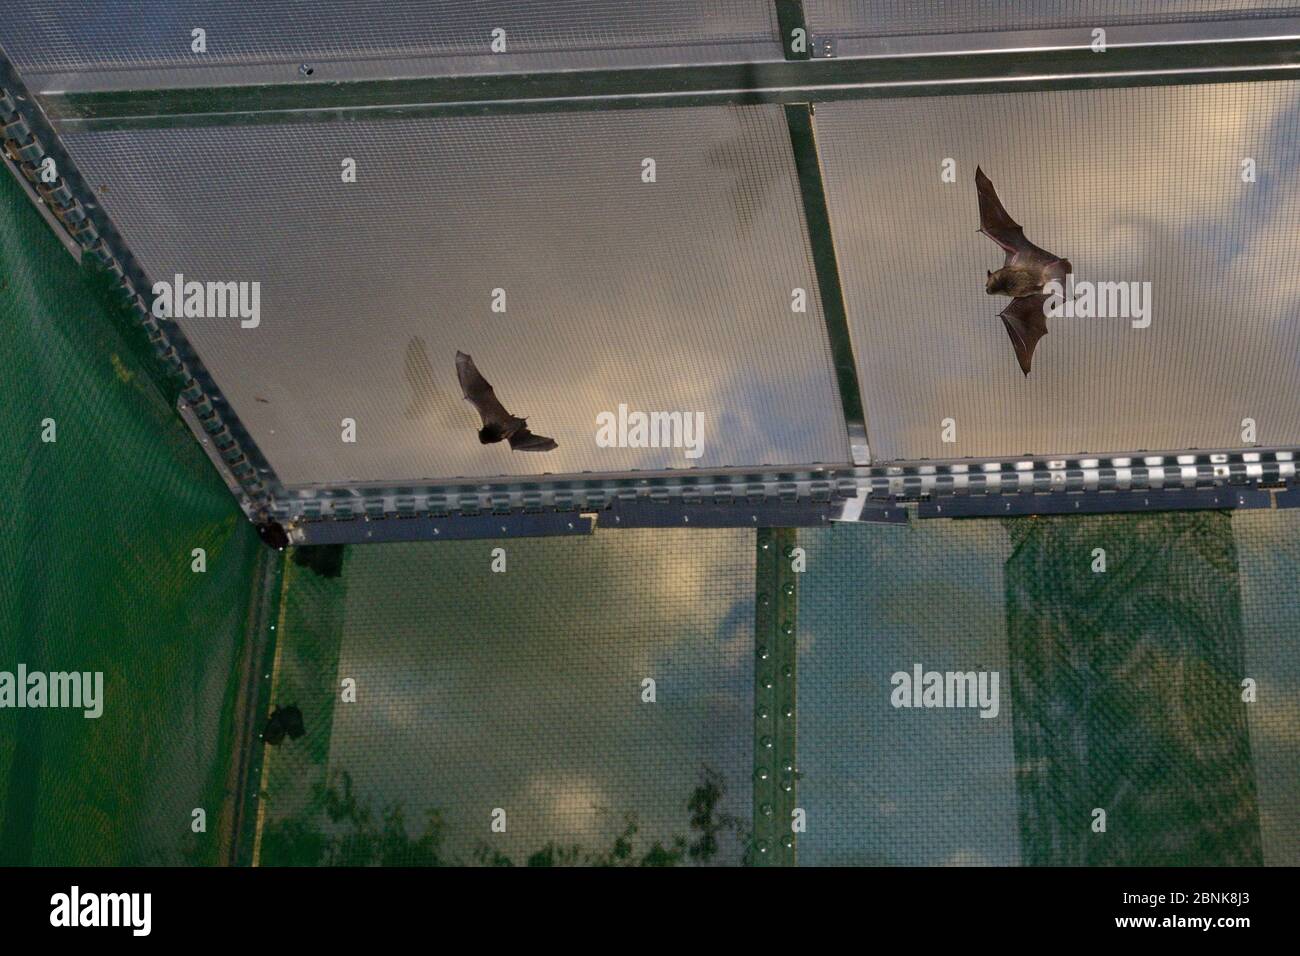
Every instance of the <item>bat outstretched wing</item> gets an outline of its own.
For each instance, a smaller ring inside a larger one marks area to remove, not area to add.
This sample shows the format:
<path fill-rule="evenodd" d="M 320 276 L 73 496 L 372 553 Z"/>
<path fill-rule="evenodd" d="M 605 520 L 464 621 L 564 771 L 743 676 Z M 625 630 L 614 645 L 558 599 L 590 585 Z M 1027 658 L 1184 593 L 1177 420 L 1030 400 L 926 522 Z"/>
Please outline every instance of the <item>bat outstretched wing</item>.
<path fill-rule="evenodd" d="M 1043 307 L 1049 296 L 1041 294 L 1012 299 L 1011 303 L 999 314 L 1006 328 L 1014 348 L 1019 365 L 1025 375 L 1029 374 L 1033 354 L 1038 341 L 1048 333 Z"/>
<path fill-rule="evenodd" d="M 1067 262 L 1035 245 L 1026 238 L 1022 227 L 1007 212 L 1001 203 L 991 179 L 977 166 L 976 177 L 980 217 L 980 232 L 998 244 L 1006 254 L 1004 265 L 1014 265 L 1025 268 L 1047 269 L 1059 262 L 1064 267 L 1053 270 L 1053 277 L 1058 272 L 1063 275 L 1070 270 Z"/>
<path fill-rule="evenodd" d="M 458 351 L 456 355 L 456 363 L 459 382 L 465 399 L 473 405 L 479 413 L 485 430 L 498 432 L 503 434 L 507 431 L 513 418 L 496 397 L 492 387 L 477 369 L 470 355 Z"/>
<path fill-rule="evenodd" d="M 537 452 L 544 452 L 552 450 L 558 447 L 558 443 L 550 437 L 535 434 L 526 428 L 522 428 L 510 435 L 509 442 L 511 449 L 516 451 Z"/>
<path fill-rule="evenodd" d="M 1010 255 L 1026 242 L 1022 227 L 1009 215 L 1001 202 L 991 181 L 981 168 L 977 167 L 976 177 L 980 217 L 980 232 L 995 242 Z"/>

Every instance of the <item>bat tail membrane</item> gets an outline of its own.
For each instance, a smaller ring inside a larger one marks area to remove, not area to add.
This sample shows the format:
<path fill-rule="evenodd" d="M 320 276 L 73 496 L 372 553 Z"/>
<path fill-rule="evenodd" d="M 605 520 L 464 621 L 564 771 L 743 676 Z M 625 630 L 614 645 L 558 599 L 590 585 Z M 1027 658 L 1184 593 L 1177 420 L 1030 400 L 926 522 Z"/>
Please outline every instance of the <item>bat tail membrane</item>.
<path fill-rule="evenodd" d="M 544 452 L 552 450 L 558 447 L 558 443 L 553 439 L 546 436 L 536 435 L 526 428 L 522 428 L 510 436 L 510 443 L 512 450 L 536 452 Z"/>

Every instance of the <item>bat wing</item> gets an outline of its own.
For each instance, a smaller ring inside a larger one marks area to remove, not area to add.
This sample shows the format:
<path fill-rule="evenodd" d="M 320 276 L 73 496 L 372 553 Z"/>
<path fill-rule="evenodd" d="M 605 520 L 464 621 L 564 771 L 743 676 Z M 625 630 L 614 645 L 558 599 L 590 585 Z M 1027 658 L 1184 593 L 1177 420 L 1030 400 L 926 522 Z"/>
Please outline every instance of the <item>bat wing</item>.
<path fill-rule="evenodd" d="M 281 716 L 285 732 L 290 739 L 298 739 L 305 734 L 305 726 L 300 708 L 295 705 L 282 709 Z"/>
<path fill-rule="evenodd" d="M 278 712 L 272 714 L 268 719 L 264 727 L 262 735 L 265 742 L 272 745 L 279 745 L 284 739 L 286 732 Z"/>
<path fill-rule="evenodd" d="M 1007 212 L 1002 204 L 990 179 L 977 166 L 976 177 L 980 216 L 980 232 L 998 244 L 1006 254 L 1004 265 L 1015 265 L 1019 267 L 1044 270 L 1061 259 L 1035 245 L 1026 238 L 1022 227 Z"/>
<path fill-rule="evenodd" d="M 484 429 L 504 433 L 508 431 L 513 418 L 496 397 L 493 388 L 480 373 L 469 355 L 458 351 L 456 357 L 457 372 L 464 398 L 475 406 L 480 415 Z"/>
<path fill-rule="evenodd" d="M 522 428 L 510 435 L 509 442 L 512 450 L 520 451 L 543 452 L 553 450 L 558 447 L 558 443 L 550 437 L 535 434 L 526 428 Z"/>
<path fill-rule="evenodd" d="M 1047 334 L 1046 318 L 1042 307 L 1049 297 L 1043 293 L 1014 299 L 999 315 L 1007 330 L 1023 373 L 1028 376 L 1034 350 L 1039 340 Z"/>

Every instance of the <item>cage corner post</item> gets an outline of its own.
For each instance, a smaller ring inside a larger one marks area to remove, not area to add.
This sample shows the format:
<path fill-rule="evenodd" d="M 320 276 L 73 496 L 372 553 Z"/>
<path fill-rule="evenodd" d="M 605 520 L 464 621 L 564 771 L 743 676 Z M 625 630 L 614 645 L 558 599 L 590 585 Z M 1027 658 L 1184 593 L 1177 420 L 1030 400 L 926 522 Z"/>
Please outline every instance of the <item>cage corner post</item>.
<path fill-rule="evenodd" d="M 797 808 L 796 734 L 797 584 L 792 562 L 798 534 L 794 528 L 764 528 L 757 531 L 755 591 L 755 678 L 753 807 L 753 840 L 749 862 L 761 866 L 794 866 L 797 861 L 796 832 L 792 822 Z"/>

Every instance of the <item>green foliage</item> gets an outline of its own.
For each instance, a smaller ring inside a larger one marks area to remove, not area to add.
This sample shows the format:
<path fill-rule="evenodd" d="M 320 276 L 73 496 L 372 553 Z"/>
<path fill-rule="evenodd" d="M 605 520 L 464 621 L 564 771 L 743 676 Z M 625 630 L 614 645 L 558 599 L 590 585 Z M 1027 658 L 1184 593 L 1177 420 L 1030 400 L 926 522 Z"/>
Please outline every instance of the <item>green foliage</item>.
<path fill-rule="evenodd" d="M 303 814 L 267 825 L 262 838 L 261 859 L 268 864 L 306 866 L 431 866 L 450 865 L 515 866 L 515 860 L 483 843 L 476 846 L 468 861 L 450 857 L 443 850 L 444 827 L 439 810 L 427 810 L 423 830 L 413 839 L 409 834 L 402 805 L 393 804 L 376 815 L 355 793 L 351 775 L 342 771 L 330 785 L 317 785 L 310 805 Z M 592 851 L 577 844 L 562 845 L 551 841 L 525 858 L 524 865 L 531 867 L 568 866 L 676 866 L 685 863 L 708 864 L 718 856 L 721 835 L 730 831 L 746 844 L 749 838 L 741 819 L 718 809 L 727 792 L 724 779 L 705 766 L 699 784 L 684 803 L 694 840 L 677 834 L 666 843 L 658 840 L 640 852 L 636 846 L 640 825 L 634 812 L 624 815 L 624 826 L 608 849 Z"/>

